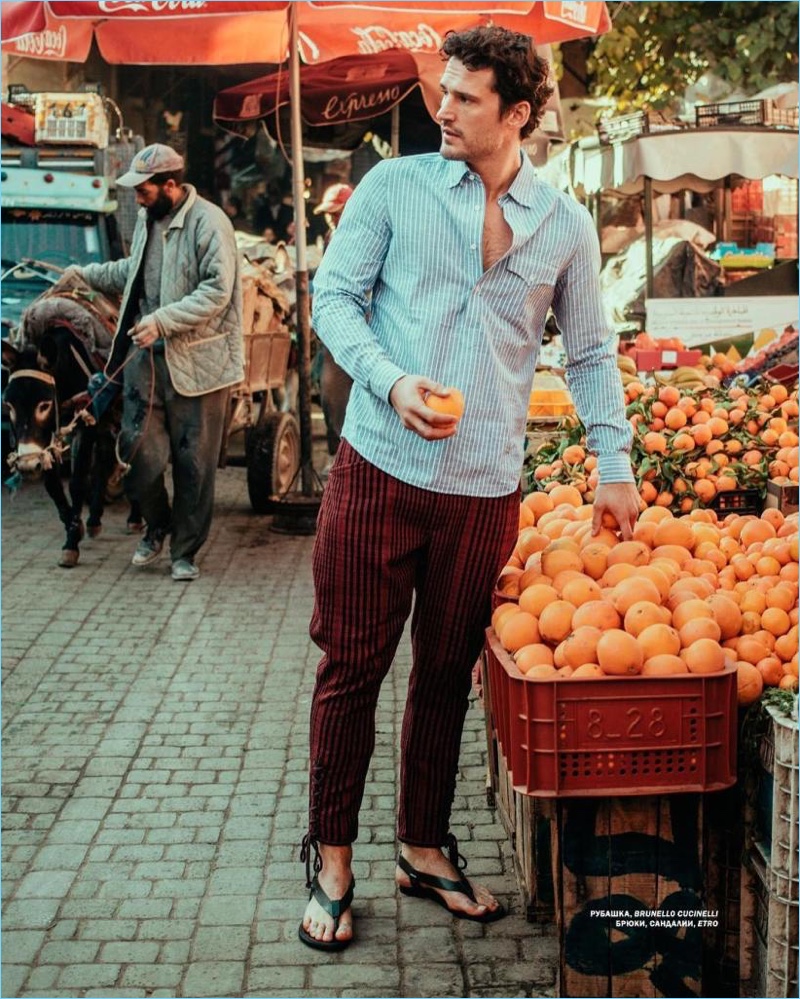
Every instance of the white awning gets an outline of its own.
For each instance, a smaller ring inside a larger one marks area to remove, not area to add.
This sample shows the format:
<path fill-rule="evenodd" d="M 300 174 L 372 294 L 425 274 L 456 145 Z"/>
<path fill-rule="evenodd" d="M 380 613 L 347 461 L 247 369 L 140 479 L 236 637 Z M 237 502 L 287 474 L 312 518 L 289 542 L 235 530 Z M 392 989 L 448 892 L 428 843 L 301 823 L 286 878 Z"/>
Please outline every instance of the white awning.
<path fill-rule="evenodd" d="M 583 194 L 614 190 L 627 196 L 643 191 L 645 177 L 652 178 L 654 190 L 660 193 L 671 193 L 685 189 L 705 193 L 713 189 L 723 177 L 735 176 L 753 180 L 776 175 L 798 178 L 798 135 L 790 130 L 774 130 L 762 128 L 712 129 L 708 128 L 665 132 L 641 136 L 624 142 L 602 145 L 595 139 L 578 141 L 570 149 L 572 187 Z"/>

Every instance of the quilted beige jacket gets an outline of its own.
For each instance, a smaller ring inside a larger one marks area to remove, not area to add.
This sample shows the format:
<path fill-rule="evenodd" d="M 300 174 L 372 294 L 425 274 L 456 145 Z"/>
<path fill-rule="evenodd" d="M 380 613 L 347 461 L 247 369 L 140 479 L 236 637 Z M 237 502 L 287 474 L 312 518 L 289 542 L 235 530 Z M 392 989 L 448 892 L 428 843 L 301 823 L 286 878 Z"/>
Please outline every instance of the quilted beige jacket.
<path fill-rule="evenodd" d="M 242 302 L 238 255 L 230 220 L 221 209 L 199 196 L 193 186 L 186 184 L 187 196 L 165 233 L 159 308 L 153 314 L 165 343 L 165 358 L 174 388 L 181 395 L 198 396 L 241 381 L 243 377 Z M 100 292 L 123 295 L 111 358 L 124 357 L 128 349 L 117 341 L 126 336 L 138 303 L 129 301 L 136 276 L 141 267 L 147 240 L 146 211 L 141 208 L 133 236 L 130 256 L 118 261 L 84 266 L 81 271 L 86 281 Z"/>

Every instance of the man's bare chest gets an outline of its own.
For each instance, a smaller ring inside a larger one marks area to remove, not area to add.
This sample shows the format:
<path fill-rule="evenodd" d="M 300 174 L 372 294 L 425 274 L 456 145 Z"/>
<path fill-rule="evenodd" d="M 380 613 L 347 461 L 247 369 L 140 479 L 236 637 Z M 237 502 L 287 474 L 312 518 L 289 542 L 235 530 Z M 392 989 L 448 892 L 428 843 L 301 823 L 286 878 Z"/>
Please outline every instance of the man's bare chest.
<path fill-rule="evenodd" d="M 505 219 L 499 205 L 495 201 L 487 202 L 485 216 L 482 245 L 483 265 L 484 272 L 489 269 L 508 252 L 512 244 L 512 231 Z"/>

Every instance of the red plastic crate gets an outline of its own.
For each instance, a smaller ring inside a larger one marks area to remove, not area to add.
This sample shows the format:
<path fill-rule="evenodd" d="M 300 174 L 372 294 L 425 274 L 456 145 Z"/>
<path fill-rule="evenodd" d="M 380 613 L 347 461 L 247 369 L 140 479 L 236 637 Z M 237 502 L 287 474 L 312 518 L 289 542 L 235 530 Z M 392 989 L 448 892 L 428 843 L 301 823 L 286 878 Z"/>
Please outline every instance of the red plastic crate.
<path fill-rule="evenodd" d="M 661 349 L 638 349 L 632 352 L 638 371 L 667 370 L 682 366 L 695 366 L 700 362 L 702 355 L 702 350 L 674 350 L 659 348 Z"/>
<path fill-rule="evenodd" d="M 486 634 L 486 660 L 494 727 L 516 791 L 540 797 L 624 796 L 721 790 L 736 783 L 737 687 L 735 666 L 715 674 L 542 681 L 525 678 L 490 627 Z"/>
<path fill-rule="evenodd" d="M 766 371 L 764 376 L 766 380 L 773 382 L 779 383 L 787 387 L 792 387 L 798 380 L 798 364 L 780 363 Z"/>

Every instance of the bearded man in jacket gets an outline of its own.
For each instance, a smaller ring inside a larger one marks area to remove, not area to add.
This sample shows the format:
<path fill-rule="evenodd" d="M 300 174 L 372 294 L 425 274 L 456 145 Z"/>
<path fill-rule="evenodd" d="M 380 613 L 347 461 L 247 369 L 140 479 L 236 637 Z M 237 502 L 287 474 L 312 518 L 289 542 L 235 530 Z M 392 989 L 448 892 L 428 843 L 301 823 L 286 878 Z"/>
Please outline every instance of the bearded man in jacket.
<path fill-rule="evenodd" d="M 194 558 L 208 537 L 212 520 L 215 477 L 225 421 L 229 387 L 243 379 L 242 298 L 237 251 L 232 224 L 223 210 L 198 195 L 196 189 L 183 181 L 184 159 L 168 145 L 152 144 L 136 154 L 127 173 L 117 179 L 119 186 L 134 188 L 140 209 L 128 258 L 104 264 L 90 264 L 80 270 L 86 282 L 103 293 L 123 295 L 119 321 L 105 373 L 123 381 L 122 455 L 130 465 L 125 484 L 130 497 L 139 500 L 148 529 L 132 557 L 132 565 L 143 567 L 157 561 L 169 535 L 172 579 L 189 582 L 200 574 Z M 171 503 L 163 478 L 170 459 L 172 464 L 173 496 Z"/>

